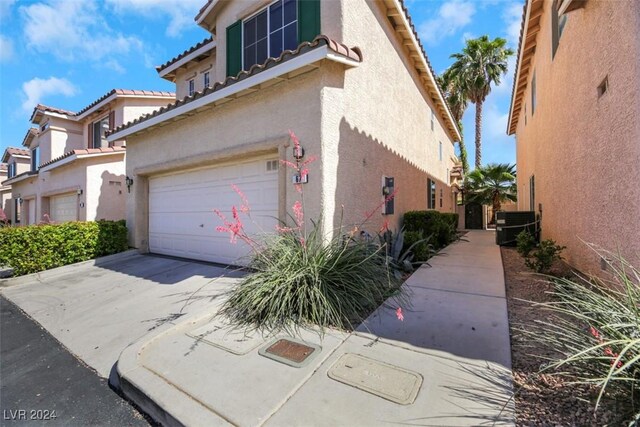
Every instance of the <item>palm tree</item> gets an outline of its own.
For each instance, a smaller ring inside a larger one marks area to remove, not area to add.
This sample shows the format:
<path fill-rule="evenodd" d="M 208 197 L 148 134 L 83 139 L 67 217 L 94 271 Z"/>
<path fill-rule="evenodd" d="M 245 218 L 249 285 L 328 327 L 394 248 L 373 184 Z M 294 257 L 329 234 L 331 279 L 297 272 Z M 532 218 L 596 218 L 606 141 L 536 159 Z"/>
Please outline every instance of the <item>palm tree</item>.
<path fill-rule="evenodd" d="M 506 164 L 497 164 L 493 163 L 482 167 L 478 168 L 466 175 L 465 186 L 465 191 L 467 195 L 467 200 L 484 204 L 492 204 L 493 210 L 493 216 L 492 220 L 495 220 L 495 213 L 500 210 L 503 202 L 510 201 L 516 202 L 517 198 L 516 194 L 517 190 L 515 165 Z"/>
<path fill-rule="evenodd" d="M 461 134 L 461 138 L 459 142 L 460 154 L 463 170 L 463 174 L 469 172 L 469 168 L 465 143 L 464 142 L 462 119 L 468 105 L 468 100 L 464 91 L 464 87 L 456 75 L 453 74 L 449 68 L 443 74 L 438 77 L 438 82 L 443 90 L 445 99 L 448 105 L 453 117 L 457 124 Z"/>
<path fill-rule="evenodd" d="M 476 111 L 475 120 L 476 124 L 475 135 L 476 154 L 475 159 L 475 167 L 479 168 L 481 164 L 481 146 L 482 112 L 483 103 L 490 92 L 492 84 L 500 84 L 501 78 L 507 71 L 507 59 L 514 54 L 513 50 L 505 47 L 507 42 L 503 37 L 490 40 L 487 35 L 474 39 L 468 39 L 461 53 L 456 53 L 449 56 L 456 60 L 448 70 L 462 86 L 467 99 L 476 105 Z"/>

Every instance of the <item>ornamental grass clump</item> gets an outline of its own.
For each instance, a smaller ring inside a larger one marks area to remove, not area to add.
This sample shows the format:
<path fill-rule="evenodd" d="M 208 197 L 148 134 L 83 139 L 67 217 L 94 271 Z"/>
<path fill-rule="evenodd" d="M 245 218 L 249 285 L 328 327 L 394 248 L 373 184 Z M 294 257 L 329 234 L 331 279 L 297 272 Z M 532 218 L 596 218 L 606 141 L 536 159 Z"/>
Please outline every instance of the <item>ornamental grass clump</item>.
<path fill-rule="evenodd" d="M 535 328 L 520 331 L 533 344 L 550 345 L 556 352 L 556 357 L 548 357 L 544 371 L 567 377 L 573 382 L 596 386 L 599 390 L 595 404 L 596 411 L 604 395 L 626 404 L 630 411 L 639 412 L 638 405 L 640 376 L 640 271 L 619 255 L 592 246 L 606 265 L 611 277 L 606 280 L 596 277 L 576 276 L 572 278 L 550 278 L 554 286 L 551 302 L 536 304 L 536 307 L 552 311 L 552 316 L 547 322 L 539 322 Z"/>
<path fill-rule="evenodd" d="M 400 302 L 403 298 L 400 290 L 401 280 L 394 272 L 384 245 L 379 246 L 362 237 L 364 224 L 396 194 L 391 194 L 373 211 L 367 214 L 364 222 L 345 233 L 341 225 L 331 236 L 323 235 L 322 220 L 306 222 L 304 210 L 304 193 L 302 184 L 294 184 L 300 199 L 293 204 L 289 224 L 280 224 L 271 232 L 259 237 L 247 235 L 242 221 L 251 218 L 250 203 L 238 187 L 234 187 L 242 202 L 239 208 L 232 207 L 232 219 L 227 219 L 219 210 L 215 211 L 225 225 L 217 227 L 218 232 L 230 233 L 232 243 L 240 241 L 250 246 L 252 250 L 248 274 L 230 293 L 220 312 L 234 325 L 243 328 L 270 331 L 285 330 L 294 332 L 299 328 L 318 327 L 322 330 L 327 327 L 349 330 L 392 295 Z M 311 157 L 303 161 L 299 157 L 296 162 L 280 161 L 283 165 L 293 169 L 302 179 L 308 172 L 307 166 L 316 159 Z M 294 134 L 290 133 L 295 152 L 302 152 L 299 141 Z M 397 308 L 398 319 L 403 318 L 402 309 Z"/>

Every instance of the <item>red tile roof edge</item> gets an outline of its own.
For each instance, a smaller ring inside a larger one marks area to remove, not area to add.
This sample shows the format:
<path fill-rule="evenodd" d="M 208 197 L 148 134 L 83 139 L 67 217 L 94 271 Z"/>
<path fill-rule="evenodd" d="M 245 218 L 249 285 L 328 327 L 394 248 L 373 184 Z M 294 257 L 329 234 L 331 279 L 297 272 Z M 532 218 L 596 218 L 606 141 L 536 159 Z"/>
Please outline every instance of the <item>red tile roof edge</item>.
<path fill-rule="evenodd" d="M 67 152 L 62 155 L 47 162 L 43 163 L 38 166 L 41 168 L 52 164 L 74 155 L 84 155 L 105 153 L 124 152 L 126 151 L 126 147 L 106 147 L 104 148 L 76 149 Z"/>
<path fill-rule="evenodd" d="M 7 147 L 3 155 L 3 160 L 8 155 L 21 156 L 25 156 L 30 157 L 30 151 L 31 150 L 14 147 Z"/>
<path fill-rule="evenodd" d="M 75 117 L 79 116 L 114 94 L 117 95 L 152 96 L 171 98 L 175 98 L 175 93 L 163 91 L 145 90 L 112 89 L 112 90 L 108 92 L 79 111 L 75 112 L 70 111 L 40 104 L 35 107 L 29 121 L 32 121 L 38 111 L 44 111 L 67 115 Z"/>
<path fill-rule="evenodd" d="M 324 35 L 319 35 L 311 42 L 303 42 L 294 51 L 288 50 L 283 51 L 278 58 L 269 58 L 262 64 L 255 64 L 246 71 L 241 71 L 235 76 L 230 76 L 221 82 L 217 82 L 210 87 L 206 88 L 201 92 L 197 92 L 193 95 L 184 98 L 120 126 L 106 133 L 107 136 L 119 132 L 132 126 L 163 114 L 183 105 L 232 85 L 236 83 L 299 55 L 322 46 L 326 46 L 337 53 L 358 62 L 362 62 L 363 57 L 360 49 L 356 47 L 352 48 L 335 41 Z"/>
<path fill-rule="evenodd" d="M 201 7 L 198 13 L 194 19 L 194 21 L 198 21 L 198 20 L 205 11 L 207 8 L 214 0 L 207 0 L 207 1 L 204 6 Z"/>
<path fill-rule="evenodd" d="M 213 41 L 213 37 L 208 37 L 176 56 L 171 59 L 163 64 L 155 67 L 156 71 L 159 73 L 171 65 L 199 49 L 205 45 Z"/>

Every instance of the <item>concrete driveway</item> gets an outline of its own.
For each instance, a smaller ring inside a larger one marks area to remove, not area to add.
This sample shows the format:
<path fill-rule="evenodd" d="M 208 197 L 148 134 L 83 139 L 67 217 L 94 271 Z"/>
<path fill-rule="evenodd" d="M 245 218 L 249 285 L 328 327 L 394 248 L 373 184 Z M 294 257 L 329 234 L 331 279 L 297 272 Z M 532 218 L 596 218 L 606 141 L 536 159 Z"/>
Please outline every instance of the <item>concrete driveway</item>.
<path fill-rule="evenodd" d="M 107 378 L 123 349 L 154 329 L 164 324 L 174 322 L 186 315 L 214 307 L 222 301 L 225 292 L 242 277 L 244 273 L 207 264 L 150 255 L 141 255 L 133 250 L 122 254 L 12 279 L 0 280 L 0 292 L 40 324 L 82 361 L 97 371 L 100 376 Z"/>

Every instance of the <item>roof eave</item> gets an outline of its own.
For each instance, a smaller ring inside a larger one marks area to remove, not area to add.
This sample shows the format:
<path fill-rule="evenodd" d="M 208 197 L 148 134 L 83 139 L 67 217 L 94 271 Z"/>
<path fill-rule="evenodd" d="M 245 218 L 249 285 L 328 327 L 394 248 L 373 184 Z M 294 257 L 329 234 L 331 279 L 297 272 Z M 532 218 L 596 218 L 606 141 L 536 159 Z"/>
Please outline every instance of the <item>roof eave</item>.
<path fill-rule="evenodd" d="M 217 44 L 215 40 L 211 41 L 200 48 L 182 58 L 175 62 L 164 68 L 160 68 L 157 70 L 159 77 L 163 78 L 172 82 L 174 82 L 175 78 L 172 73 L 210 51 L 216 48 Z"/>
<path fill-rule="evenodd" d="M 323 45 L 258 73 L 239 80 L 235 83 L 177 107 L 173 109 L 130 126 L 106 136 L 109 142 L 125 139 L 131 135 L 192 111 L 217 102 L 227 100 L 264 83 L 309 66 L 326 59 L 351 67 L 359 66 L 360 62 L 336 53 L 327 46 Z"/>

